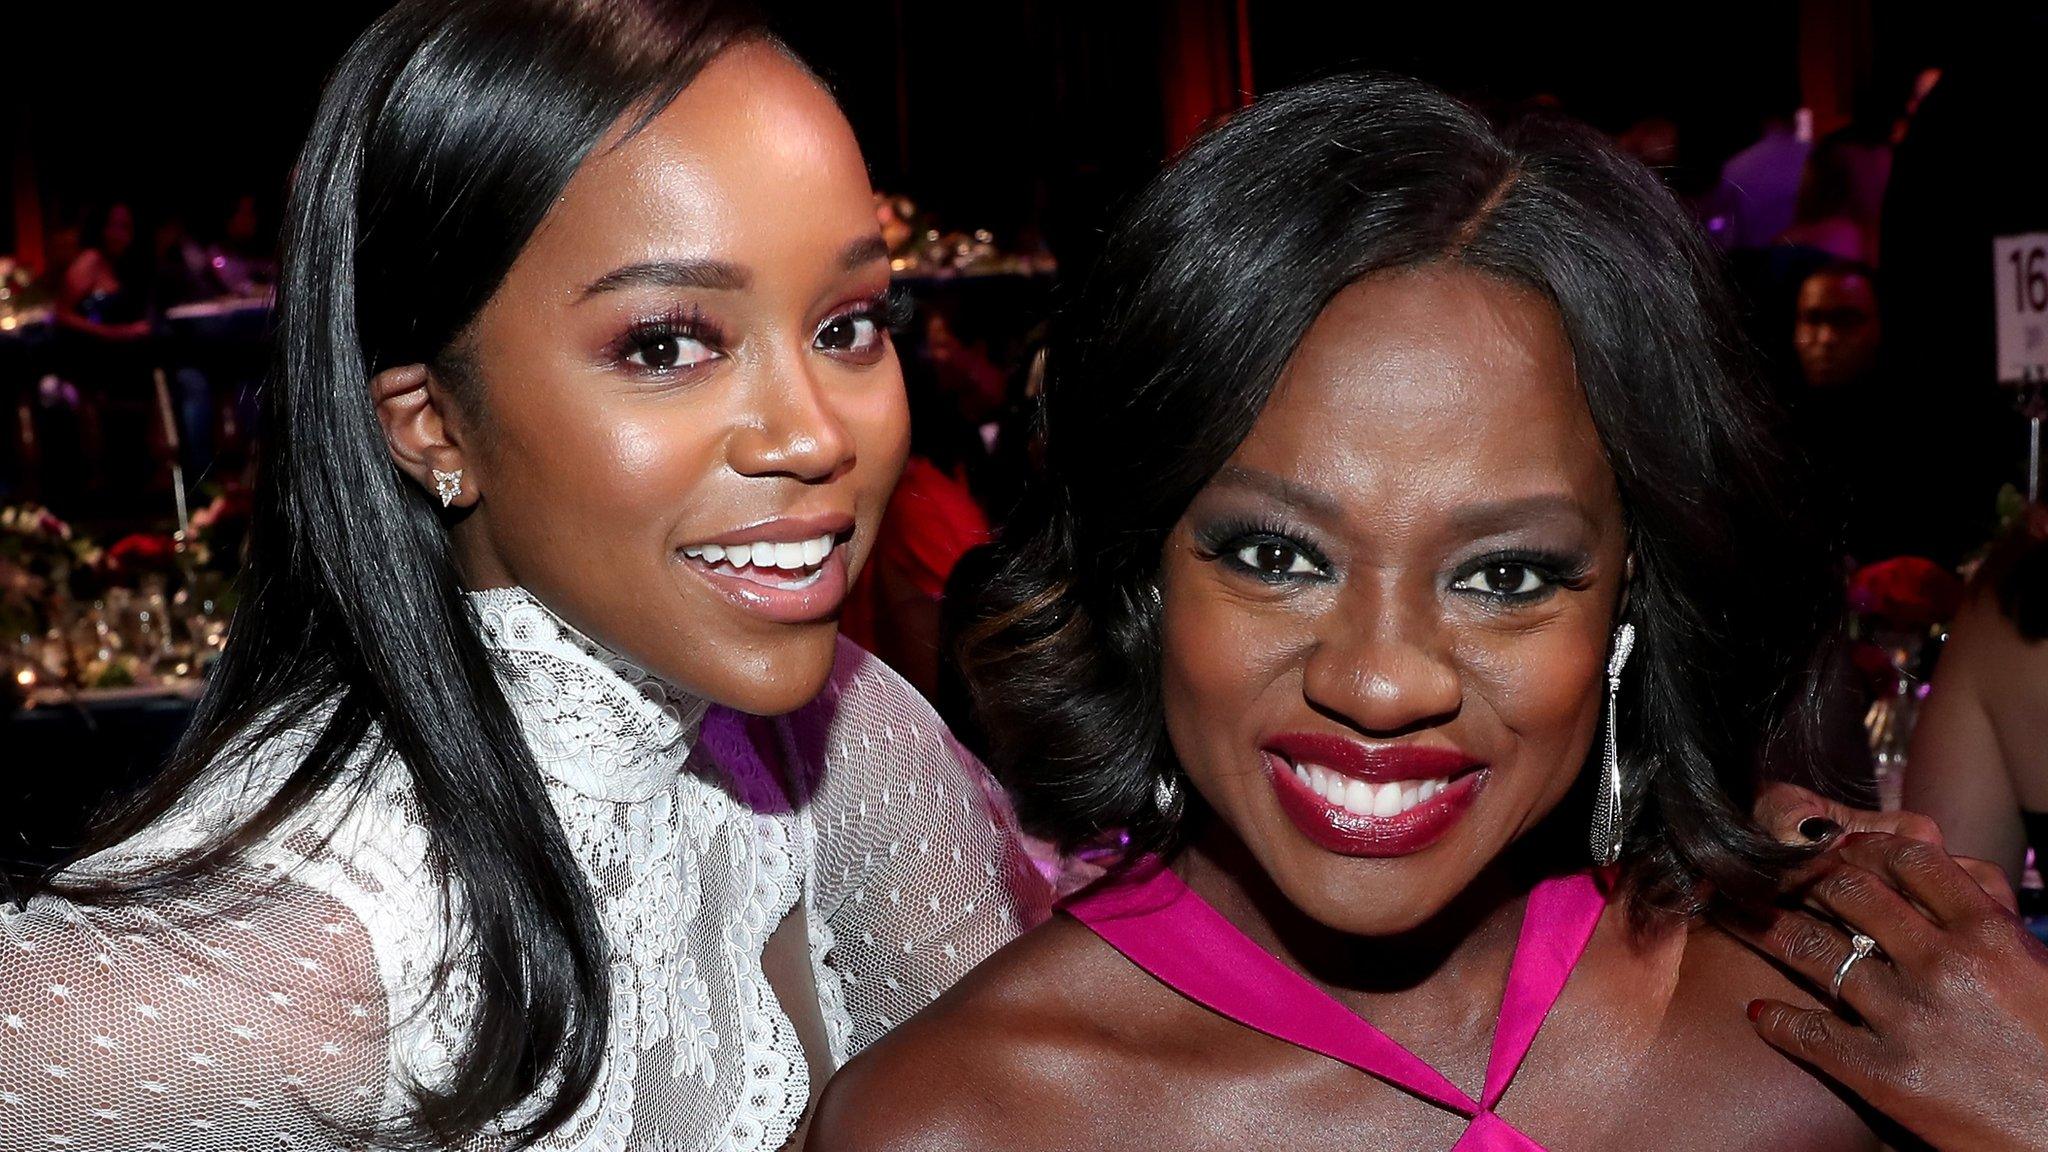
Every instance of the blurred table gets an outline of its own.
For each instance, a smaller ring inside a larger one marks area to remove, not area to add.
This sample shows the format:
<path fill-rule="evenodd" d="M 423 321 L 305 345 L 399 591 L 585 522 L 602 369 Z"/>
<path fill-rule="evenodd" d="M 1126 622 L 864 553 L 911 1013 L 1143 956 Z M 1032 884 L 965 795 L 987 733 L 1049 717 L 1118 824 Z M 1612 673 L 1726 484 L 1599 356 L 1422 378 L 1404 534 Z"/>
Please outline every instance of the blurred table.
<path fill-rule="evenodd" d="M 0 827 L 0 871 L 17 873 L 33 870 L 63 858 L 83 842 L 91 819 L 108 801 L 128 796 L 160 772 L 191 721 L 198 686 L 188 684 L 171 687 L 109 689 L 37 696 L 32 704 L 0 721 Z"/>
<path fill-rule="evenodd" d="M 0 404 L 4 404 L 8 427 L 0 438 L 0 500 L 6 499 L 9 489 L 31 490 L 38 449 L 34 420 L 38 382 L 48 369 L 55 340 L 54 310 L 46 306 L 0 311 Z"/>

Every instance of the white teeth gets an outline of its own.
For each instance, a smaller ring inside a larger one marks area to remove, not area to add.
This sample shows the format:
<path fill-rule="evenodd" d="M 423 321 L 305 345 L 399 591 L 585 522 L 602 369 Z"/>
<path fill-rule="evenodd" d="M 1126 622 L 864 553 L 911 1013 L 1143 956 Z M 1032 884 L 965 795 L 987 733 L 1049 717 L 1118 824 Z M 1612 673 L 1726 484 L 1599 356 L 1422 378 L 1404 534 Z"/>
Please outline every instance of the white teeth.
<path fill-rule="evenodd" d="M 1292 771 L 1299 782 L 1333 807 L 1341 807 L 1356 815 L 1380 818 L 1397 816 L 1431 800 L 1446 790 L 1451 782 L 1447 779 L 1396 781 L 1377 784 L 1345 776 L 1316 765 L 1295 764 Z"/>
<path fill-rule="evenodd" d="M 1399 783 L 1389 782 L 1378 786 L 1373 812 L 1376 817 L 1391 817 L 1399 814 L 1401 810 L 1401 787 Z"/>
<path fill-rule="evenodd" d="M 1351 812 L 1357 812 L 1361 816 L 1372 813 L 1372 786 L 1364 781 L 1343 781 L 1343 777 L 1337 777 L 1342 783 L 1331 794 L 1331 804 L 1339 804 Z"/>
<path fill-rule="evenodd" d="M 800 542 L 773 542 L 765 541 L 736 545 L 707 544 L 683 548 L 684 556 L 701 559 L 714 565 L 724 561 L 737 569 L 752 565 L 790 570 L 814 567 L 822 563 L 834 550 L 836 542 L 830 533 Z"/>

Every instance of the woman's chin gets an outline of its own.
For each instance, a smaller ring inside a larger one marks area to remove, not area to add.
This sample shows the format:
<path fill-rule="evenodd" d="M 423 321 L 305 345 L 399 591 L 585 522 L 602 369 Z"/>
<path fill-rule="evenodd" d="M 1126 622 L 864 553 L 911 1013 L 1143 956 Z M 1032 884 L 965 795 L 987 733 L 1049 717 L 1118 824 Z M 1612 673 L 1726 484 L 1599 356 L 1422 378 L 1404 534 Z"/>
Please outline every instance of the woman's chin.
<path fill-rule="evenodd" d="M 1418 930 L 1443 913 L 1457 894 L 1458 886 L 1446 888 L 1441 877 L 1427 876 L 1410 864 L 1349 858 L 1317 850 L 1311 859 L 1278 862 L 1283 871 L 1271 873 L 1278 888 L 1301 913 L 1328 930 L 1361 937 L 1394 937 Z"/>
<path fill-rule="evenodd" d="M 743 651 L 727 649 L 724 660 L 701 648 L 675 661 L 677 675 L 671 676 L 658 667 L 649 670 L 714 704 L 752 715 L 774 717 L 798 710 L 816 699 L 830 679 L 836 654 L 837 627 L 829 624 L 822 627 L 807 627 L 769 647 Z"/>

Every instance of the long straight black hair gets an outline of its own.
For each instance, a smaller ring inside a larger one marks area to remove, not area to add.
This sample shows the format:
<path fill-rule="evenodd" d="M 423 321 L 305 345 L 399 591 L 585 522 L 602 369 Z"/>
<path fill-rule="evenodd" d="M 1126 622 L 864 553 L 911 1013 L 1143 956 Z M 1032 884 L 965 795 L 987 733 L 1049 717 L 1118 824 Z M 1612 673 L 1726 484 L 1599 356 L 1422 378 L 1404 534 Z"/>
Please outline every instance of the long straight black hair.
<path fill-rule="evenodd" d="M 645 125 L 725 46 L 762 33 L 750 9 L 716 0 L 402 0 L 355 41 L 329 81 L 297 168 L 287 210 L 275 369 L 265 394 L 266 440 L 242 604 L 190 731 L 166 773 L 102 831 L 100 844 L 116 842 L 165 813 L 216 758 L 326 708 L 323 731 L 280 790 L 251 818 L 150 875 L 111 882 L 58 876 L 45 887 L 75 900 L 115 903 L 199 882 L 320 794 L 351 785 L 352 768 L 388 751 L 404 765 L 438 864 L 465 913 L 465 936 L 450 946 L 474 956 L 481 993 L 467 1051 L 456 1054 L 452 1083 L 418 1094 L 395 1139 L 444 1147 L 499 1121 L 523 1144 L 561 1124 L 593 1087 L 609 1029 L 607 951 L 594 904 L 464 601 L 445 528 L 431 499 L 394 467 L 369 393 L 370 376 L 392 365 L 445 362 L 583 159 L 615 124 Z"/>

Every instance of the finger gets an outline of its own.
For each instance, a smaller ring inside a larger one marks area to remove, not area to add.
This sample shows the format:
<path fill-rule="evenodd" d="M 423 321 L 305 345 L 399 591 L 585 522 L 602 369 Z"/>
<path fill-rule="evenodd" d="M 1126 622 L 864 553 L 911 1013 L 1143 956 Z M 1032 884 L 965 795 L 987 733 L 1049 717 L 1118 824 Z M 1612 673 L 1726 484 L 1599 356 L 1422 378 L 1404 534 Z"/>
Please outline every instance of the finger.
<path fill-rule="evenodd" d="M 1763 925 L 1728 923 L 1727 930 L 1792 971 L 1824 996 L 1833 996 L 1834 976 L 1853 949 L 1848 933 L 1805 912 L 1781 911 Z M 1898 974 L 1890 964 L 1874 954 L 1854 963 L 1842 985 L 1840 1000 L 1864 1019 L 1885 1019 L 1899 996 Z"/>
<path fill-rule="evenodd" d="M 1944 842 L 1940 828 L 1931 818 L 1910 811 L 1880 812 L 1851 807 L 1792 784 L 1777 782 L 1762 787 L 1753 806 L 1753 815 L 1762 826 L 1783 842 L 1804 844 L 1823 842 L 1857 832 L 1884 832 L 1941 846 Z"/>
<path fill-rule="evenodd" d="M 1842 825 L 1833 812 L 1839 807 L 1816 793 L 1789 783 L 1778 782 L 1768 784 L 1759 790 L 1753 806 L 1753 818 L 1775 838 L 1788 843 L 1812 843 L 1826 837 L 1817 837 L 1801 831 L 1806 821 L 1817 818 L 1826 821 L 1831 828 L 1837 829 Z"/>
<path fill-rule="evenodd" d="M 1836 850 L 1839 858 L 1885 877 L 1901 892 L 1926 909 L 1937 925 L 1954 929 L 2002 912 L 1995 901 L 1947 852 L 1929 844 L 1882 834 L 1864 834 L 1846 838 Z"/>
<path fill-rule="evenodd" d="M 1871 1033 L 1826 1010 L 1804 1010 L 1776 1000 L 1761 1000 L 1750 1003 L 1749 1012 L 1753 1026 L 1765 1041 L 1786 1054 L 1821 1071 L 1861 1095 L 1871 1086 L 1879 1055 L 1877 1041 Z"/>
<path fill-rule="evenodd" d="M 1922 910 L 1895 889 L 1886 874 L 1864 867 L 1839 852 L 1830 854 L 1827 870 L 1806 889 L 1806 898 L 1831 918 L 1873 938 L 1889 957 L 1912 967 L 1946 947 L 1945 938 Z M 1925 845 L 1917 845 L 1929 852 L 1940 852 Z"/>
<path fill-rule="evenodd" d="M 2017 914 L 2017 900 L 2015 891 L 2004 870 L 1996 864 L 1981 859 L 1959 856 L 1952 858 L 1989 897 L 2008 912 Z"/>

